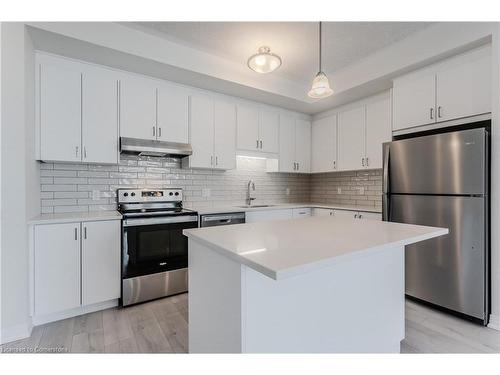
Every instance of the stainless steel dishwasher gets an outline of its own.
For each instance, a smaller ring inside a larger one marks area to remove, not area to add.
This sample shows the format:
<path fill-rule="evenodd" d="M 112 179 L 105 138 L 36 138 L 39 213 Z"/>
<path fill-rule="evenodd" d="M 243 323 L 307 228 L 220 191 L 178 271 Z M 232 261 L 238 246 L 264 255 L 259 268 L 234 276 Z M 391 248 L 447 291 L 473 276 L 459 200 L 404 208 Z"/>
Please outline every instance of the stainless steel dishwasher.
<path fill-rule="evenodd" d="M 200 216 L 200 227 L 206 227 L 237 224 L 245 223 L 245 212 L 236 212 L 234 213 L 210 214 Z"/>

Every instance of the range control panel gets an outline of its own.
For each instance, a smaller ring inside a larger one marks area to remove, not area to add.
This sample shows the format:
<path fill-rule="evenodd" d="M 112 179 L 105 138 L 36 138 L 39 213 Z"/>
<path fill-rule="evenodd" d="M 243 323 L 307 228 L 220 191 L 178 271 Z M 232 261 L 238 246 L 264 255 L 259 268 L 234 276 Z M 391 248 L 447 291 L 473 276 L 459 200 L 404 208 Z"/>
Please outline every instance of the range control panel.
<path fill-rule="evenodd" d="M 173 189 L 159 189 L 155 190 L 145 189 L 118 189 L 118 203 L 133 202 L 177 202 L 182 201 L 182 189 L 177 188 Z"/>

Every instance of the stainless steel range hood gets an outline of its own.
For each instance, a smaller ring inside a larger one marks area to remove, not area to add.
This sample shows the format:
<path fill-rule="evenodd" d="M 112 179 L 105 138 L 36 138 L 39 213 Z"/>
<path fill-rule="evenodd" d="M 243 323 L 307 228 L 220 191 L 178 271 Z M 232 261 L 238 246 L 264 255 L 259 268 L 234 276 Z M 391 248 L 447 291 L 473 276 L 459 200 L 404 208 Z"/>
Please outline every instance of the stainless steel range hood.
<path fill-rule="evenodd" d="M 191 144 L 161 141 L 138 139 L 134 138 L 120 137 L 120 152 L 122 153 L 143 156 L 157 156 L 155 157 L 171 156 L 184 157 L 192 154 L 192 149 Z"/>

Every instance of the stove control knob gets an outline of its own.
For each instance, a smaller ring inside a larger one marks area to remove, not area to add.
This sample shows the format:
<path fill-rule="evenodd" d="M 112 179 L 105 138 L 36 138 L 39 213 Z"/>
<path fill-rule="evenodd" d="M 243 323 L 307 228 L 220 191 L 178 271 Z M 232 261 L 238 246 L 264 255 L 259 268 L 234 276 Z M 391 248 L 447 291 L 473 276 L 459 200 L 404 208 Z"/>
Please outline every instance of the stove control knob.
<path fill-rule="evenodd" d="M 171 192 L 170 191 L 169 196 L 173 196 L 173 192 Z"/>
<path fill-rule="evenodd" d="M 179 194 L 179 192 L 175 192 L 175 196 L 178 196 Z"/>
<path fill-rule="evenodd" d="M 132 191 L 131 196 L 134 197 L 135 195 L 134 191 L 133 193 Z"/>
<path fill-rule="evenodd" d="M 126 197 L 129 195 L 126 191 L 124 194 L 125 198 Z"/>

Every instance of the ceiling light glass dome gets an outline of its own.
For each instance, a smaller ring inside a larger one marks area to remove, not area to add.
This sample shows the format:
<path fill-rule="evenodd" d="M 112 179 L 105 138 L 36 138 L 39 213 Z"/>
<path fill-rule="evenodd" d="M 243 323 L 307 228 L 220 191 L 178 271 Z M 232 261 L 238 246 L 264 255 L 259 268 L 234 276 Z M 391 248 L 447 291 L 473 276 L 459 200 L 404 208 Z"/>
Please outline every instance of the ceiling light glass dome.
<path fill-rule="evenodd" d="M 273 71 L 277 69 L 281 66 L 282 62 L 281 58 L 277 55 L 270 52 L 270 48 L 264 46 L 260 47 L 257 54 L 253 55 L 249 58 L 247 63 L 249 68 L 259 73 L 268 73 Z"/>

